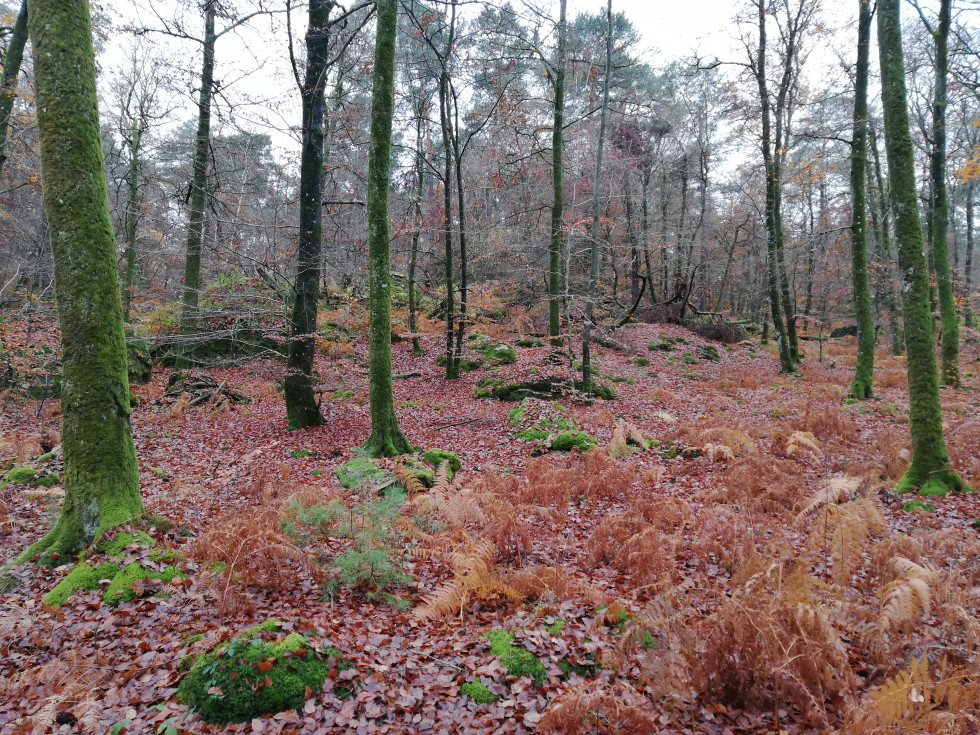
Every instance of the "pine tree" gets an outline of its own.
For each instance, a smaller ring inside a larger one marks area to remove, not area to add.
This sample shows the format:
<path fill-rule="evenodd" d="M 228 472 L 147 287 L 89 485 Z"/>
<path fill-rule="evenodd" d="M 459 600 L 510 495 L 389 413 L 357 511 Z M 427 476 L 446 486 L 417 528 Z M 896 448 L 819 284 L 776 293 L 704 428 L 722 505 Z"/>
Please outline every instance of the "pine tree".
<path fill-rule="evenodd" d="M 136 457 L 129 424 L 130 402 L 122 306 L 115 255 L 116 247 L 109 212 L 97 104 L 95 67 L 89 6 L 87 0 L 29 0 L 29 31 L 33 46 L 42 182 L 54 263 L 56 296 L 62 342 L 62 437 L 65 498 L 60 518 L 50 532 L 21 555 L 23 560 L 39 553 L 63 555 L 78 552 L 102 533 L 143 513 Z"/>
<path fill-rule="evenodd" d="M 369 386 L 372 432 L 363 449 L 368 456 L 392 456 L 413 451 L 413 447 L 405 437 L 398 426 L 393 397 L 391 346 L 389 224 L 388 208 L 394 91 L 394 63 L 398 5 L 397 0 L 378 0 L 376 42 L 374 58 L 367 203 L 369 262 L 369 355 L 370 367 Z"/>

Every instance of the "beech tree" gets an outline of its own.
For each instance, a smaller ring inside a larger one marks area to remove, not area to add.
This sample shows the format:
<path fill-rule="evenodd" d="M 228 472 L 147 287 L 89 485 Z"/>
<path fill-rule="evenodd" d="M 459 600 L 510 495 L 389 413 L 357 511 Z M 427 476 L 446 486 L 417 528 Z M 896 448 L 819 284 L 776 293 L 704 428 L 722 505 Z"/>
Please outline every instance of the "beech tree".
<path fill-rule="evenodd" d="M 941 404 L 934 341 L 934 331 L 929 302 L 929 271 L 924 252 L 915 181 L 915 162 L 906 99 L 905 72 L 901 33 L 899 0 L 879 0 L 877 8 L 877 25 L 885 132 L 885 145 L 895 212 L 895 232 L 898 245 L 898 260 L 901 279 L 910 409 L 910 431 L 912 439 L 912 462 L 897 486 L 899 491 L 917 489 L 926 495 L 940 495 L 963 488 L 962 479 L 951 469 L 943 435 Z"/>
<path fill-rule="evenodd" d="M 129 423 L 130 402 L 122 306 L 115 256 L 116 245 L 110 220 L 99 125 L 93 43 L 88 1 L 29 0 L 29 28 L 33 51 L 44 205 L 50 229 L 62 347 L 61 435 L 64 460 L 64 501 L 60 517 L 50 532 L 21 555 L 23 560 L 40 553 L 62 556 L 78 552 L 105 531 L 143 513 L 136 456 Z"/>
<path fill-rule="evenodd" d="M 377 26 L 374 58 L 367 205 L 369 262 L 369 390 L 372 432 L 363 448 L 367 456 L 392 456 L 413 451 L 411 443 L 405 438 L 398 425 L 393 396 L 391 347 L 391 291 L 388 208 L 392 128 L 394 99 L 394 68 L 398 7 L 398 0 L 377 0 Z"/>

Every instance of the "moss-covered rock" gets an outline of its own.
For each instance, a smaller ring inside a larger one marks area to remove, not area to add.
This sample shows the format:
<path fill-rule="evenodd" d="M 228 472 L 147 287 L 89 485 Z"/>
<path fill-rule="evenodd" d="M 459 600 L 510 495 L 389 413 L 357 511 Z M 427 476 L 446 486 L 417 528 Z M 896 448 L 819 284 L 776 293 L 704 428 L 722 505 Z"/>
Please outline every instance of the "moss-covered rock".
<path fill-rule="evenodd" d="M 159 571 L 145 567 L 138 562 L 133 562 L 117 571 L 112 577 L 111 581 L 103 595 L 103 599 L 107 604 L 114 605 L 120 602 L 132 600 L 145 594 L 143 584 L 144 580 L 153 579 L 159 579 L 166 583 L 170 583 L 177 579 L 188 577 L 186 573 L 181 572 L 176 566 L 168 566 Z"/>
<path fill-rule="evenodd" d="M 51 474 L 35 478 L 31 483 L 33 486 L 50 488 L 60 484 L 61 478 L 58 473 Z"/>
<path fill-rule="evenodd" d="M 455 473 L 460 470 L 462 463 L 458 455 L 453 452 L 436 448 L 431 448 L 421 454 L 421 458 L 431 466 L 437 468 L 444 462 L 448 462 L 451 472 Z"/>
<path fill-rule="evenodd" d="M 577 449 L 582 452 L 585 452 L 592 448 L 599 446 L 597 440 L 586 432 L 580 431 L 565 431 L 556 435 L 552 441 L 550 447 L 551 451 L 570 451 Z"/>
<path fill-rule="evenodd" d="M 487 378 L 478 382 L 475 394 L 477 398 L 493 398 L 504 401 L 520 401 L 526 398 L 534 398 L 546 400 L 553 400 L 563 397 L 567 392 L 570 385 L 567 378 L 554 376 L 537 380 L 521 381 L 511 381 L 504 378 Z"/>
<path fill-rule="evenodd" d="M 617 396 L 613 385 L 603 385 L 591 380 L 587 391 L 583 383 L 577 380 L 575 384 L 576 389 L 603 400 L 616 400 Z"/>
<path fill-rule="evenodd" d="M 178 687 L 178 699 L 195 710 L 207 721 L 214 724 L 248 722 L 253 718 L 301 707 L 307 698 L 307 691 L 318 692 L 332 669 L 343 670 L 352 668 L 352 664 L 336 648 L 320 652 L 308 644 L 307 638 L 297 633 L 286 634 L 277 620 L 251 629 L 197 658 Z"/>
<path fill-rule="evenodd" d="M 15 466 L 7 472 L 6 479 L 7 483 L 18 484 L 23 484 L 31 482 L 36 477 L 36 473 L 35 469 L 29 466 Z"/>
<path fill-rule="evenodd" d="M 486 340 L 473 345 L 472 348 L 481 355 L 486 363 L 493 365 L 501 365 L 516 363 L 516 354 L 513 346 L 492 340 Z"/>
<path fill-rule="evenodd" d="M 366 482 L 373 479 L 379 479 L 387 474 L 385 470 L 378 467 L 371 459 L 360 457 L 348 461 L 335 470 L 335 474 L 343 487 L 351 489 L 361 486 Z"/>

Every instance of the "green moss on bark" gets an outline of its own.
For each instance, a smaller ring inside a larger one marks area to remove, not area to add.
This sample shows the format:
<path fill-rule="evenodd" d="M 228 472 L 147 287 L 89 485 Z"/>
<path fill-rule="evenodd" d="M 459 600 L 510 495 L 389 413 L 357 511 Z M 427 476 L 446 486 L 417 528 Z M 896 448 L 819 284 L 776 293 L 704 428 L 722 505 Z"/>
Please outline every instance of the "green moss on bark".
<path fill-rule="evenodd" d="M 109 216 L 97 103 L 93 45 L 88 2 L 63 3 L 56 0 L 29 0 L 29 26 L 33 47 L 42 183 L 54 262 L 55 288 L 62 341 L 62 435 L 65 498 L 60 518 L 52 530 L 20 557 L 24 559 L 43 552 L 74 554 L 106 530 L 142 514 L 136 458 L 129 423 L 130 405 L 122 306 L 116 262 L 116 244 Z"/>
<path fill-rule="evenodd" d="M 362 450 L 369 457 L 387 457 L 413 452 L 413 447 L 400 430 L 395 411 L 392 382 L 390 295 L 391 289 L 388 208 L 394 89 L 394 62 L 398 7 L 396 0 L 377 0 L 377 28 L 374 60 L 367 205 L 369 257 L 369 305 L 370 309 L 369 338 L 369 390 L 372 431 Z"/>
<path fill-rule="evenodd" d="M 924 251 L 916 188 L 914 154 L 906 103 L 905 74 L 898 0 L 880 0 L 877 9 L 877 22 L 885 129 L 885 141 L 894 206 L 899 269 L 901 278 L 910 408 L 910 429 L 913 451 L 910 466 L 899 483 L 898 490 L 920 489 L 934 495 L 962 488 L 962 481 L 951 469 L 943 435 L 938 373 L 934 345 L 934 331 L 930 306 L 930 278 Z"/>

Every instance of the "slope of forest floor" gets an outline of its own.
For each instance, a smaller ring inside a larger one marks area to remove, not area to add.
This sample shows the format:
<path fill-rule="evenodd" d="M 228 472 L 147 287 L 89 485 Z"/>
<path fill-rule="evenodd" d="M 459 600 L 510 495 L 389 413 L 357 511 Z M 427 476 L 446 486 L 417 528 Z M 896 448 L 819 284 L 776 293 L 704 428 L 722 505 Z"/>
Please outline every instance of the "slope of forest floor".
<path fill-rule="evenodd" d="M 770 347 L 713 345 L 676 326 L 630 325 L 617 334 L 633 351 L 596 350 L 600 383 L 615 387 L 617 400 L 514 403 L 475 397 L 476 384 L 489 376 L 524 380 L 568 373 L 550 362 L 547 347 L 516 347 L 516 363 L 479 369 L 447 382 L 434 362 L 442 338 L 424 334 L 425 355 L 416 359 L 407 340 L 393 346 L 395 373 L 420 374 L 393 382 L 400 426 L 413 445 L 457 452 L 463 468 L 450 480 L 411 495 L 395 516 L 380 517 L 372 487 L 342 488 L 334 472 L 369 436 L 366 335 L 356 331 L 347 355 L 319 356 L 325 425 L 289 433 L 273 360 L 202 371 L 251 398 L 248 403 L 190 402 L 165 396 L 171 370 L 157 367 L 150 384 L 132 387 L 139 400 L 132 419 L 146 511 L 169 519 L 173 527 L 149 529 L 158 544 L 178 551 L 186 578 L 167 585 L 147 579 L 135 598 L 110 607 L 99 590 L 77 591 L 55 610 L 41 600 L 71 568 L 14 567 L 0 599 L 0 732 L 379 732 L 618 732 L 709 733 L 866 731 L 881 725 L 967 733 L 979 703 L 980 587 L 980 494 L 915 499 L 890 493 L 908 458 L 908 403 L 903 360 L 878 352 L 875 398 L 859 404 L 845 400 L 855 360 L 854 340 L 825 342 L 821 363 L 812 341 L 800 375 L 784 376 Z M 176 699 L 182 660 L 269 618 L 310 636 L 311 645 L 338 649 L 354 668 L 336 669 L 301 708 L 236 725 L 209 725 Z M 946 435 L 954 462 L 971 484 L 980 487 L 980 338 L 964 330 L 962 390 L 943 389 Z M 60 426 L 57 401 L 34 401 L 8 391 L 2 397 L 0 456 L 58 477 L 60 458 L 38 461 Z M 14 483 L 0 489 L 0 558 L 8 559 L 40 537 L 58 515 L 58 488 Z M 587 454 L 547 452 L 548 438 L 526 442 L 515 435 L 531 427 L 552 435 L 556 427 L 585 431 L 599 444 Z M 353 549 L 382 551 L 374 581 L 346 584 L 335 560 Z M 486 632 L 507 629 L 526 668 L 493 654 Z M 331 502 L 343 504 L 361 535 L 336 531 L 346 519 L 310 520 Z M 51 323 L 34 327 L 31 345 L 58 344 Z M 459 688 L 479 681 L 492 701 L 477 702 Z"/>

